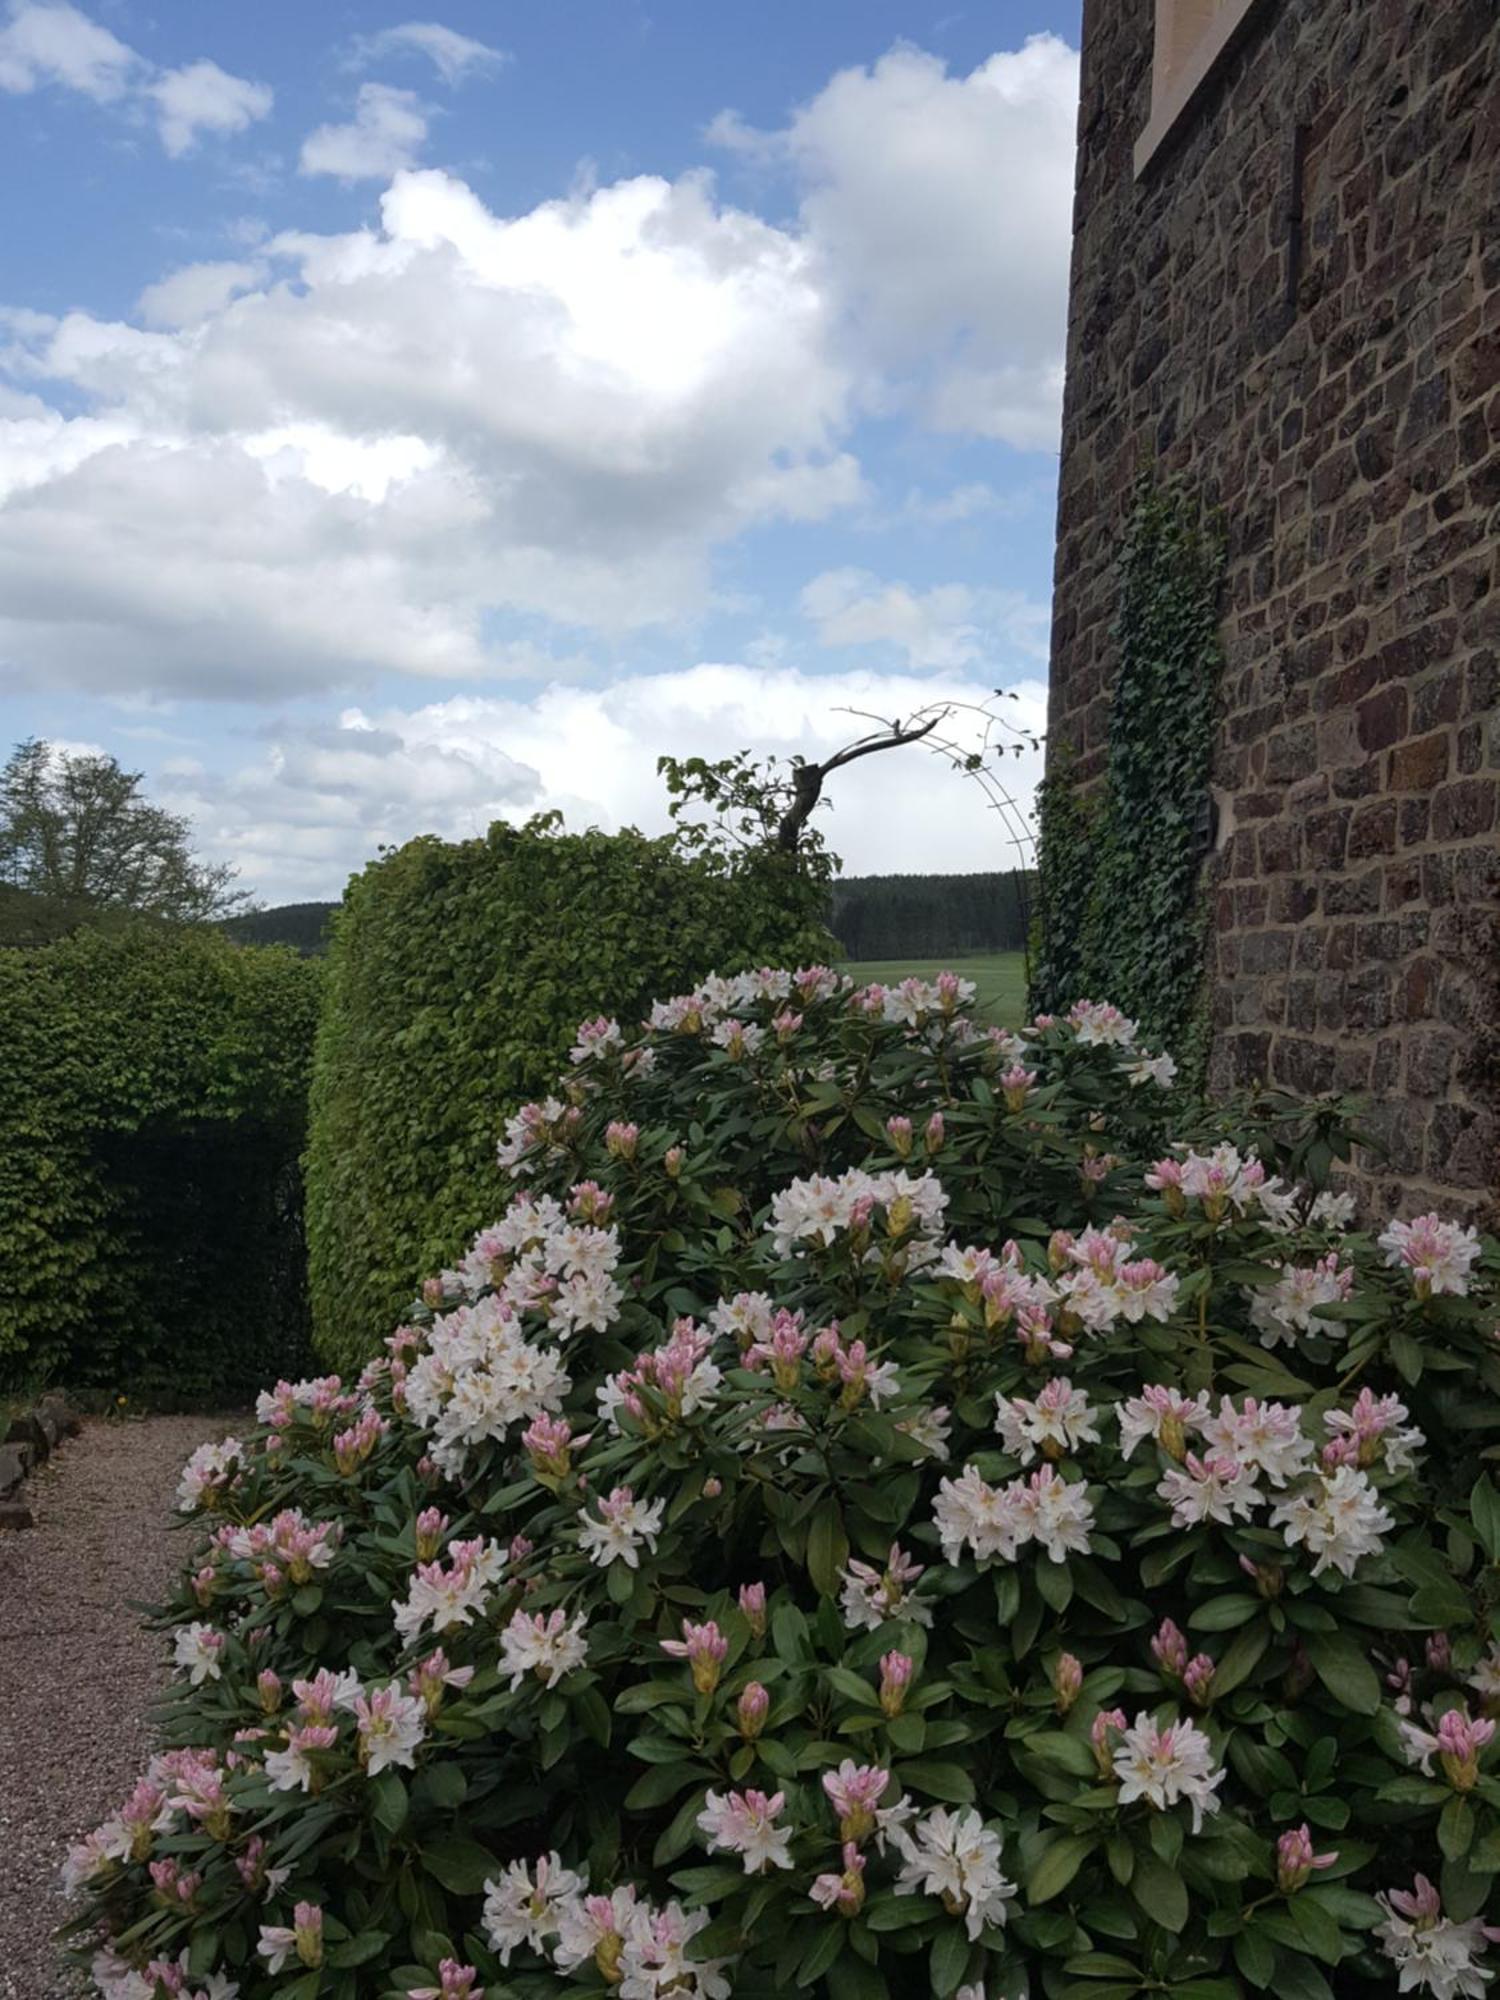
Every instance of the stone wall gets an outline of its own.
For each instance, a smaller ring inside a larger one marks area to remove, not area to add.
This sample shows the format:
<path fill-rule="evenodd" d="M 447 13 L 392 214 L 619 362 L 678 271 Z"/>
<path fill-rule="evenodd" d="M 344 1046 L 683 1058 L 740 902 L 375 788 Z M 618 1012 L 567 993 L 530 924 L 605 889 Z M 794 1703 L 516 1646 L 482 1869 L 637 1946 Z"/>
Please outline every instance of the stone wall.
<path fill-rule="evenodd" d="M 1496 913 L 1500 872 L 1500 11 L 1493 0 L 1263 0 L 1169 147 L 1136 180 L 1131 153 L 1149 114 L 1154 0 L 1085 0 L 1080 136 L 1053 630 L 1051 741 L 1074 751 L 1081 783 L 1103 768 L 1115 604 L 1114 554 L 1136 474 L 1150 465 L 1222 509 L 1228 541 L 1224 688 L 1216 762 L 1217 848 L 1210 860 L 1213 1080 L 1220 1089 L 1263 1078 L 1299 1091 L 1370 1090 L 1386 1162 L 1365 1161 L 1379 1203 L 1483 1213 L 1500 1183 L 1497 1161 Z"/>

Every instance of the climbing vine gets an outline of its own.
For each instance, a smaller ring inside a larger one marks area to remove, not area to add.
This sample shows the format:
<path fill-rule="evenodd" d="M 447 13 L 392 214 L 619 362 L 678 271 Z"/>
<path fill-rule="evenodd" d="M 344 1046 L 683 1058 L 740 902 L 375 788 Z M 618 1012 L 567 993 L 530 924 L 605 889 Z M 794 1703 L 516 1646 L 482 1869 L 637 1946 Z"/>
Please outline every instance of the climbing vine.
<path fill-rule="evenodd" d="M 1178 1052 L 1189 1080 L 1202 1072 L 1208 1034 L 1204 1008 L 1207 896 L 1201 876 L 1211 821 L 1209 783 L 1222 652 L 1218 624 L 1224 546 L 1219 532 L 1180 489 L 1143 478 L 1137 486 L 1120 551 L 1117 670 L 1111 693 L 1106 764 L 1101 783 L 1081 788 L 1065 753 L 1055 756 L 1040 793 L 1039 919 L 1032 998 L 1037 1007 L 1053 1011 L 1082 996 L 1111 999 Z"/>

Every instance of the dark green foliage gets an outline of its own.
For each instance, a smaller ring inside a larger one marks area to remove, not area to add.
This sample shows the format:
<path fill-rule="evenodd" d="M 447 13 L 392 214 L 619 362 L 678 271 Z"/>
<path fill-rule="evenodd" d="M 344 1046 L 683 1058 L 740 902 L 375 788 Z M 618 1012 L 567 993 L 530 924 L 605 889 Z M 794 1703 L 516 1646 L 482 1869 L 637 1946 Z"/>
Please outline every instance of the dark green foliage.
<path fill-rule="evenodd" d="M 1202 878 L 1208 823 L 1210 771 L 1222 654 L 1217 615 L 1224 556 L 1220 539 L 1181 492 L 1143 479 L 1138 487 L 1120 556 L 1120 610 L 1115 632 L 1119 662 L 1112 691 L 1106 773 L 1101 786 L 1080 795 L 1065 762 L 1056 758 L 1040 793 L 1040 919 L 1033 1005 L 1055 1011 L 1084 996 L 1112 1000 L 1185 1059 L 1189 1075 L 1201 1067 L 1207 900 Z"/>
<path fill-rule="evenodd" d="M 505 1204 L 495 1147 L 508 1109 L 551 1084 L 581 1019 L 604 1013 L 635 1027 L 657 993 L 677 991 L 706 973 L 827 956 L 832 944 L 817 919 L 826 892 L 794 859 L 761 849 L 732 856 L 711 843 L 689 853 L 675 837 L 561 833 L 554 815 L 519 830 L 499 822 L 483 837 L 454 845 L 423 836 L 372 863 L 352 879 L 334 923 L 313 1080 L 307 1165 L 307 1228 L 315 1343 L 329 1364 L 353 1365 L 376 1349 L 409 1301 L 417 1278 L 444 1263 Z"/>
<path fill-rule="evenodd" d="M 303 1357 L 306 1341 L 299 1166 L 319 971 L 287 952 L 240 949 L 209 931 L 139 923 L 119 931 L 86 930 L 43 949 L 0 952 L 0 1382 L 52 1378 L 186 1399 L 236 1396 Z"/>
<path fill-rule="evenodd" d="M 287 944 L 303 955 L 321 955 L 327 952 L 332 915 L 339 905 L 334 902 L 313 901 L 279 906 L 250 912 L 225 920 L 222 927 L 235 942 L 250 944 Z"/>
<path fill-rule="evenodd" d="M 984 952 L 1025 950 L 1030 877 L 1017 872 L 985 872 L 969 874 L 894 874 L 837 880 L 833 885 L 830 928 L 850 958 L 857 961 Z"/>

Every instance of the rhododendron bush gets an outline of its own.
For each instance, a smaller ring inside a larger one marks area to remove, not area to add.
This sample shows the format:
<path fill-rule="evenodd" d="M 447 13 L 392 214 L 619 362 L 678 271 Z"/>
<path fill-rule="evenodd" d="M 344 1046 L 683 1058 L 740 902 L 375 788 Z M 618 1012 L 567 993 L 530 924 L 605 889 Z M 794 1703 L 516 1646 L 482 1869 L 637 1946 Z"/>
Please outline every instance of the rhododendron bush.
<path fill-rule="evenodd" d="M 1110 1007 L 1086 1005 L 1012 1035 L 976 1023 L 960 979 L 883 991 L 820 970 L 746 975 L 658 1006 L 643 1031 L 586 1022 L 557 1094 L 510 1119 L 500 1151 L 515 1197 L 360 1377 L 278 1384 L 240 1435 L 195 1453 L 179 1496 L 197 1544 L 167 1619 L 180 1678 L 161 1752 L 119 1810 L 72 1855 L 81 1948 L 110 1999 L 541 2000 L 541 1996 L 1072 1996 L 1481 1993 L 1499 1961 L 1500 1789 L 1491 1712 L 1500 1708 L 1500 1498 L 1485 1467 L 1500 1431 L 1495 1245 L 1435 1215 L 1357 1231 L 1346 1199 L 1291 1172 L 1328 1155 L 1303 1124 L 1188 1128 L 1164 1058 Z"/>

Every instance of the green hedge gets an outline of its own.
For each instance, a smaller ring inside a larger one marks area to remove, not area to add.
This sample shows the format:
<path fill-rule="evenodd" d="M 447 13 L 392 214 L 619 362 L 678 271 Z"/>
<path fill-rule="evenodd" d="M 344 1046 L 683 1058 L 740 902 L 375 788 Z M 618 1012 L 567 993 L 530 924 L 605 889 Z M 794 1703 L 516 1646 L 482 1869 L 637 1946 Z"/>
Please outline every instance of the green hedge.
<path fill-rule="evenodd" d="M 320 971 L 288 951 L 239 949 L 214 933 L 140 924 L 121 931 L 84 931 L 50 946 L 0 955 L 0 1384 L 56 1379 L 189 1399 L 238 1395 L 306 1357 L 307 1323 L 298 1172 Z"/>
<path fill-rule="evenodd" d="M 424 836 L 386 855 L 352 878 L 334 921 L 314 1070 L 306 1167 L 309 1268 L 315 1346 L 330 1366 L 354 1366 L 376 1349 L 409 1303 L 418 1279 L 450 1258 L 508 1199 L 495 1154 L 505 1114 L 552 1083 L 581 1019 L 603 1013 L 635 1026 L 656 994 L 679 991 L 707 973 L 827 956 L 833 946 L 818 920 L 827 890 L 782 857 L 766 853 L 731 862 L 716 852 L 686 853 L 672 837 L 561 833 L 554 815 L 518 829 L 497 822 L 485 836 L 455 845 Z"/>

